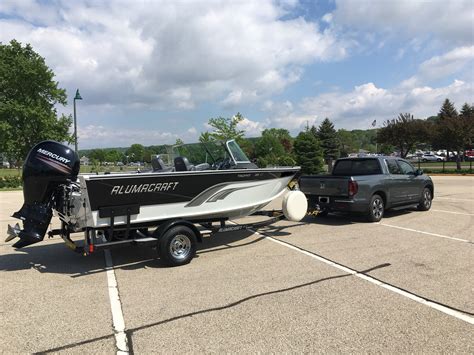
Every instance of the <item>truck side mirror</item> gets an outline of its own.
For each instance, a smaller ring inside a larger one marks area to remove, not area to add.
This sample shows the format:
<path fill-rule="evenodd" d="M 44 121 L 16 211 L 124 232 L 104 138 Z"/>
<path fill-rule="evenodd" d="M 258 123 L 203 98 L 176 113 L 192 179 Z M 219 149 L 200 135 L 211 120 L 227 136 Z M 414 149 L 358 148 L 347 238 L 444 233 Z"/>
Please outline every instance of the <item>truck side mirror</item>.
<path fill-rule="evenodd" d="M 416 169 L 415 174 L 415 176 L 423 175 L 423 170 L 421 169 Z"/>

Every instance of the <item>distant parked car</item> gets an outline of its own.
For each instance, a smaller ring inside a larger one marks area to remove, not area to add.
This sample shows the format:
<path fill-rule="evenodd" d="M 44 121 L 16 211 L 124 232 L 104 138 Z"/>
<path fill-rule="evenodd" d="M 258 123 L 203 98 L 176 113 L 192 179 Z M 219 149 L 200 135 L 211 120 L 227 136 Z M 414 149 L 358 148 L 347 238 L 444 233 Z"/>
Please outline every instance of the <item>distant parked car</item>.
<path fill-rule="evenodd" d="M 465 159 L 468 160 L 474 160 L 474 150 L 467 150 L 463 153 L 465 154 Z"/>
<path fill-rule="evenodd" d="M 10 163 L 7 161 L 3 161 L 2 164 L 2 168 L 6 168 L 9 169 L 10 167 Z"/>
<path fill-rule="evenodd" d="M 438 155 L 432 154 L 423 154 L 421 157 L 421 161 L 426 162 L 431 161 L 435 161 L 439 162 L 447 160 L 443 157 Z"/>

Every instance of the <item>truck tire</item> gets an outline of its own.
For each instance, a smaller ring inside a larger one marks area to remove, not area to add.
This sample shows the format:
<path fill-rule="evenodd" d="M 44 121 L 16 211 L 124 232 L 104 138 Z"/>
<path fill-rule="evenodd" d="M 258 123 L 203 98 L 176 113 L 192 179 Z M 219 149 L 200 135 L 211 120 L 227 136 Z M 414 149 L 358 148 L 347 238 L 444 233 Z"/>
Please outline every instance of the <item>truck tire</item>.
<path fill-rule="evenodd" d="M 197 238 L 194 232 L 188 227 L 181 225 L 177 225 L 167 230 L 159 239 L 159 255 L 161 260 L 168 266 L 178 266 L 188 264 L 194 257 L 196 253 Z"/>
<path fill-rule="evenodd" d="M 426 187 L 423 190 L 421 199 L 419 204 L 417 208 L 421 211 L 427 211 L 431 208 L 432 202 L 432 194 L 430 189 Z"/>
<path fill-rule="evenodd" d="M 374 194 L 371 199 L 368 208 L 366 216 L 368 221 L 371 222 L 378 222 L 382 219 L 384 212 L 385 207 L 383 198 L 380 195 Z"/>

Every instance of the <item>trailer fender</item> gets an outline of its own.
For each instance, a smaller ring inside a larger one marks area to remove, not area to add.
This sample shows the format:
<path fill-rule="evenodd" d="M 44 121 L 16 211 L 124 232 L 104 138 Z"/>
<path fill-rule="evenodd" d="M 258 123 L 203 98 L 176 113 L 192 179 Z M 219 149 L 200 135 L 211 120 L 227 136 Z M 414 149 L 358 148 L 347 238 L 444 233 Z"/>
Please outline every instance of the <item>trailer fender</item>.
<path fill-rule="evenodd" d="M 182 225 L 186 226 L 192 230 L 195 234 L 198 242 L 202 244 L 202 238 L 201 234 L 196 226 L 191 222 L 186 220 L 179 219 L 176 219 L 172 220 L 166 221 L 159 225 L 157 229 L 153 232 L 152 236 L 157 239 L 161 239 L 159 238 L 168 230 L 173 227 L 178 225 Z"/>

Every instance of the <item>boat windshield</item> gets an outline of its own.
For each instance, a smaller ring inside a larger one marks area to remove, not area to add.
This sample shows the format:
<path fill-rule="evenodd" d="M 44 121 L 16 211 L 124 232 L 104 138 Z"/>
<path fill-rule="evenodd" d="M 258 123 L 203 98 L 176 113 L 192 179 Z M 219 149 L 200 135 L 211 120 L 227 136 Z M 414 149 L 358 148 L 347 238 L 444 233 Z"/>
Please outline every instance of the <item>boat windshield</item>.
<path fill-rule="evenodd" d="M 225 142 L 215 141 L 202 143 L 186 144 L 173 147 L 173 158 L 177 156 L 185 156 L 193 164 L 207 163 L 211 164 L 228 159 L 232 160 L 236 163 L 248 163 L 249 159 L 235 140 L 229 140 Z"/>
<path fill-rule="evenodd" d="M 230 140 L 226 142 L 227 148 L 231 155 L 235 163 L 246 163 L 250 162 L 249 159 L 240 147 L 235 141 L 236 140 Z"/>

